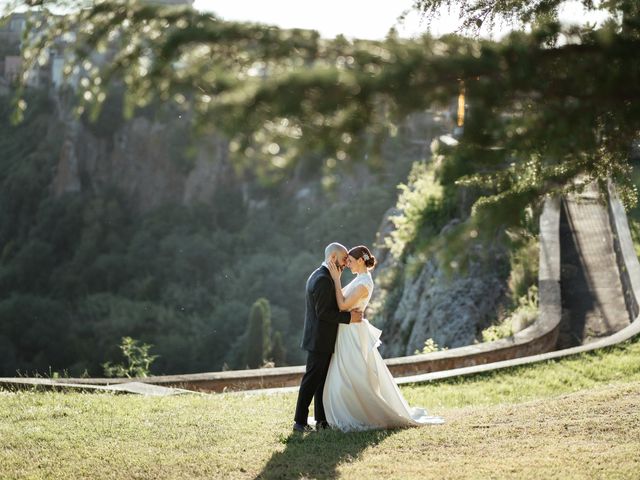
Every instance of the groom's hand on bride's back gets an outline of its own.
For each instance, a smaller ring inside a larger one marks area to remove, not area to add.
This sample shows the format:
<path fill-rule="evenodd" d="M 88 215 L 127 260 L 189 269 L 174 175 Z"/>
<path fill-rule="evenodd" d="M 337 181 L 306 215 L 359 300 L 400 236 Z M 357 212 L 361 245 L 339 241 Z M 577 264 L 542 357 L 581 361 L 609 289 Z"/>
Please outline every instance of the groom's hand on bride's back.
<path fill-rule="evenodd" d="M 350 312 L 351 316 L 350 323 L 358 323 L 362 321 L 363 317 L 363 312 L 358 310 L 353 310 Z"/>

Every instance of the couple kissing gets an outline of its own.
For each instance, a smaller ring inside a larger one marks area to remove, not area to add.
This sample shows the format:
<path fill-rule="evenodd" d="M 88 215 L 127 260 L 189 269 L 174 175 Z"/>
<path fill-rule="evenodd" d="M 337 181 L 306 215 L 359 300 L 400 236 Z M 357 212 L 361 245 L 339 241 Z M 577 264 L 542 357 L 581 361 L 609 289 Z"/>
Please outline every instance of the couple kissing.
<path fill-rule="evenodd" d="M 373 292 L 374 284 L 371 273 L 377 261 L 367 246 L 356 246 L 349 250 L 340 243 L 331 243 L 325 248 L 324 261 L 307 279 L 305 295 L 305 320 L 301 347 L 307 351 L 306 371 L 301 381 L 296 407 L 293 430 L 297 432 L 313 431 L 312 424 L 319 430 L 328 428 L 349 431 L 406 427 L 444 423 L 443 418 L 430 416 L 421 408 L 412 408 L 407 404 L 379 352 L 381 331 L 369 323 L 363 315 Z M 341 275 L 344 268 L 349 268 L 356 277 L 344 288 L 341 284 Z M 309 418 L 309 406 L 314 400 L 314 418 Z"/>

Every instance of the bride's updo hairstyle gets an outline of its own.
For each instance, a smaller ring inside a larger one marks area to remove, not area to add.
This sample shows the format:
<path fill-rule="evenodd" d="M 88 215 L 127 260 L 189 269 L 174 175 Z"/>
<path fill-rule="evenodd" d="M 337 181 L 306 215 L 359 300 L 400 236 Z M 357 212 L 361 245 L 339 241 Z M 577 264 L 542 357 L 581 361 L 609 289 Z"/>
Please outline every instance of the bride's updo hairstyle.
<path fill-rule="evenodd" d="M 373 269 L 376 265 L 376 258 L 372 254 L 369 249 L 364 245 L 354 247 L 349 250 L 348 254 L 357 260 L 363 257 L 365 265 L 368 269 Z"/>

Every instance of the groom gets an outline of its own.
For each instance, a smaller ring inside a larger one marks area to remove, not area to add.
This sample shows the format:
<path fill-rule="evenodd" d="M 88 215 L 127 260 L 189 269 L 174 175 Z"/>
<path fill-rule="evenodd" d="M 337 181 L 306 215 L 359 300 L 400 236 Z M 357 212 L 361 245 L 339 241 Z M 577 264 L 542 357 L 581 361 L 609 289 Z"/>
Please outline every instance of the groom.
<path fill-rule="evenodd" d="M 332 243 L 325 248 L 325 259 L 322 265 L 311 274 L 306 283 L 306 304 L 304 330 L 302 346 L 307 352 L 306 370 L 301 382 L 296 409 L 293 430 L 299 432 L 312 431 L 307 421 L 311 400 L 314 399 L 314 414 L 317 422 L 316 426 L 318 430 L 328 427 L 322 399 L 324 386 L 335 344 L 339 323 L 349 324 L 362 321 L 362 311 L 341 312 L 338 308 L 333 281 L 327 266 L 332 261 L 341 271 L 345 267 L 348 254 L 347 249 L 339 243 Z"/>

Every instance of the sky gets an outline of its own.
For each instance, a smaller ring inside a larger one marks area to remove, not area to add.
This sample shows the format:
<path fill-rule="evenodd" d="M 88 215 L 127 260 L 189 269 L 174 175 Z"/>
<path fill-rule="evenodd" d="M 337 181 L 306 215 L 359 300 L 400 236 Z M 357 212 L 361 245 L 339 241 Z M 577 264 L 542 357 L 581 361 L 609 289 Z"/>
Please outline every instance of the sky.
<path fill-rule="evenodd" d="M 333 38 L 339 33 L 351 38 L 381 39 L 385 37 L 391 27 L 395 26 L 401 37 L 409 37 L 421 34 L 427 31 L 436 36 L 455 31 L 458 25 L 456 11 L 445 12 L 428 27 L 415 12 L 410 13 L 404 25 L 397 25 L 397 18 L 406 10 L 410 10 L 415 0 L 326 0 L 318 1 L 284 0 L 195 0 L 195 9 L 211 11 L 224 20 L 256 22 L 275 25 L 285 28 L 301 28 L 318 30 L 324 38 Z M 585 15 L 579 2 L 571 1 L 561 7 L 560 20 L 572 23 L 600 20 L 604 16 L 596 14 Z M 508 27 L 499 25 L 493 33 L 481 32 L 481 36 L 499 38 L 508 32 Z"/>
<path fill-rule="evenodd" d="M 413 0 L 324 0 L 320 1 L 278 0 L 263 1 L 255 0 L 195 0 L 194 7 L 201 10 L 208 10 L 227 20 L 250 21 L 276 25 L 285 28 L 301 28 L 318 30 L 323 37 L 332 38 L 339 34 L 344 34 L 349 37 L 366 38 L 383 38 L 396 23 L 398 17 L 413 5 Z M 401 32 L 402 36 L 409 36 L 412 32 L 407 35 L 406 28 Z M 415 28 L 413 21 L 410 28 Z"/>
<path fill-rule="evenodd" d="M 275 25 L 284 28 L 300 28 L 317 30 L 324 38 L 333 38 L 340 33 L 350 38 L 381 39 L 385 37 L 391 27 L 395 27 L 401 37 L 410 37 L 429 32 L 435 36 L 454 32 L 459 24 L 455 8 L 450 11 L 443 11 L 439 18 L 427 25 L 412 8 L 415 0 L 323 0 L 317 1 L 291 0 L 195 0 L 194 7 L 199 10 L 210 11 L 225 20 L 253 22 Z M 560 19 L 568 23 L 597 22 L 605 17 L 602 13 L 596 12 L 585 13 L 578 0 L 569 0 L 561 5 Z M 498 25 L 492 32 L 482 30 L 480 36 L 497 39 L 509 32 L 507 25 Z M 405 10 L 410 12 L 404 24 L 398 24 L 397 19 Z M 8 1 L 0 0 L 0 13 Z"/>

